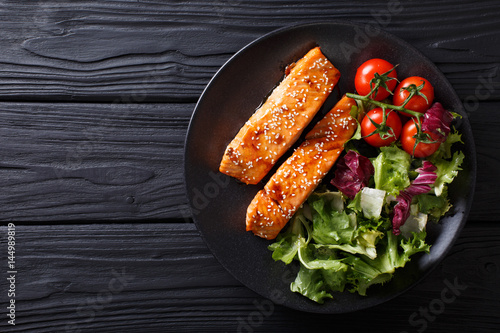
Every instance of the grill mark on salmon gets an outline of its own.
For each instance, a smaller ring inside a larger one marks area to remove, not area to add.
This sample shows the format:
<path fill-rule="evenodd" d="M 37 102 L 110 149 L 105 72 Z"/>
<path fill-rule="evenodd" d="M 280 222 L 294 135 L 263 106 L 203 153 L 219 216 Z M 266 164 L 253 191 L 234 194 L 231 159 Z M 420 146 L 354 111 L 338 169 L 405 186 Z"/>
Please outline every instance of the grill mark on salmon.
<path fill-rule="evenodd" d="M 235 178 L 247 184 L 258 184 L 272 168 L 278 159 L 297 141 L 304 129 L 310 122 L 319 110 L 337 83 L 340 77 L 340 73 L 322 53 L 319 47 L 312 49 L 301 59 L 290 67 L 289 72 L 281 82 L 272 92 L 265 102 L 250 118 L 242 127 L 226 149 L 220 164 L 219 171 Z"/>
<path fill-rule="evenodd" d="M 257 236 L 268 239 L 274 239 L 333 166 L 343 150 L 343 145 L 352 137 L 358 125 L 350 115 L 351 108 L 357 104 L 354 100 L 344 96 L 330 111 L 323 119 L 318 122 L 310 132 L 306 135 L 305 140 L 279 168 L 266 184 L 263 189 L 258 192 L 247 209 L 246 222 L 246 230 L 251 231 Z"/>

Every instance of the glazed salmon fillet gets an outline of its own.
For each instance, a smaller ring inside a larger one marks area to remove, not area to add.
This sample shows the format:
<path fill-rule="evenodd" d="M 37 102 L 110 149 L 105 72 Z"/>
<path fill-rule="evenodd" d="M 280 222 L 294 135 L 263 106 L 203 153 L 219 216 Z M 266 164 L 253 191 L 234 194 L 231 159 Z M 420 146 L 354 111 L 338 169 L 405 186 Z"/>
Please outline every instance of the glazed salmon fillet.
<path fill-rule="evenodd" d="M 242 127 L 226 149 L 219 167 L 220 172 L 233 177 L 247 184 L 257 184 L 266 175 L 276 162 L 297 140 L 305 128 L 319 110 L 337 83 L 340 77 L 340 73 L 322 53 L 319 47 L 312 49 L 292 67 L 290 71 L 281 82 L 273 91 L 261 107 L 257 109 L 247 122 Z"/>
<path fill-rule="evenodd" d="M 306 136 L 305 140 L 279 168 L 266 184 L 263 189 L 258 192 L 247 209 L 246 222 L 246 230 L 251 231 L 257 236 L 268 239 L 274 239 L 286 224 L 317 186 L 325 175 L 330 171 L 343 149 L 344 144 L 352 137 L 357 127 L 356 123 L 350 114 L 351 108 L 357 104 L 353 99 L 344 96 L 332 109 Z"/>

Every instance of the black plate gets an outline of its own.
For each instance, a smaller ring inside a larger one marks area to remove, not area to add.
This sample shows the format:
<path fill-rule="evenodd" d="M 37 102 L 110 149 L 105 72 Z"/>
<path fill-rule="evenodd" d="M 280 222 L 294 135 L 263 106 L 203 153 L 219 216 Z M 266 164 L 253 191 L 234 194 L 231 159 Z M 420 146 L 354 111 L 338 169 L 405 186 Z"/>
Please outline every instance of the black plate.
<path fill-rule="evenodd" d="M 304 311 L 320 313 L 343 313 L 370 307 L 386 301 L 406 291 L 439 264 L 453 244 L 465 222 L 471 205 L 476 173 L 475 151 L 470 125 L 460 100 L 444 76 L 435 65 L 409 44 L 387 33 L 347 22 L 336 22 L 295 26 L 275 31 L 249 44 L 232 57 L 216 74 L 206 88 L 197 105 L 190 124 L 185 147 L 185 182 L 194 220 L 204 240 L 219 262 L 236 278 L 249 288 L 278 304 Z M 463 135 L 465 159 L 463 169 L 450 187 L 450 200 L 454 206 L 450 215 L 442 219 L 440 224 L 428 224 L 428 237 L 432 246 L 430 254 L 417 257 L 396 273 L 392 281 L 382 286 L 373 286 L 368 291 L 368 296 L 364 297 L 347 292 L 334 294 L 334 299 L 319 305 L 289 290 L 290 282 L 294 280 L 297 267 L 273 261 L 267 246 L 272 243 L 245 231 L 245 215 L 247 207 L 256 193 L 263 185 L 243 185 L 217 171 L 225 148 L 240 128 L 284 75 L 286 65 L 300 58 L 314 45 L 319 45 L 323 52 L 340 71 L 342 76 L 337 90 L 325 104 L 324 110 L 335 103 L 341 93 L 354 92 L 353 82 L 356 68 L 365 61 L 373 57 L 383 58 L 394 64 L 398 64 L 398 78 L 415 75 L 426 77 L 435 86 L 435 100 L 464 117 L 456 125 Z"/>

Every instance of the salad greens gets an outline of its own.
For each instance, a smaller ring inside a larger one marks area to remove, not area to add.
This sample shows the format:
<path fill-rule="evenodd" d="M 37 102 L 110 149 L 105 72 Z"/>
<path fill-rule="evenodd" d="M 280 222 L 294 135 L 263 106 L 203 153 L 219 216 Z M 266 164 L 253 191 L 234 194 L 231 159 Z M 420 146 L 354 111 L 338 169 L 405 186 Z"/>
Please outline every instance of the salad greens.
<path fill-rule="evenodd" d="M 373 161 L 375 172 L 374 178 L 375 182 L 375 188 L 386 191 L 392 195 L 397 195 L 402 190 L 410 185 L 409 172 L 410 172 L 411 156 L 407 153 L 396 146 L 380 147 L 381 152 Z"/>
<path fill-rule="evenodd" d="M 460 135 L 453 129 L 438 150 L 426 159 L 414 159 L 395 144 L 378 149 L 378 154 L 370 158 L 364 157 L 352 148 L 337 162 L 341 167 L 337 169 L 332 183 L 336 189 L 324 187 L 313 193 L 294 216 L 287 227 L 269 247 L 274 260 L 290 264 L 298 263 L 300 267 L 297 275 L 290 288 L 293 292 L 297 292 L 320 304 L 333 297 L 334 293 L 346 291 L 366 295 L 369 287 L 375 284 L 382 284 L 392 279 L 395 269 L 405 266 L 413 254 L 430 251 L 430 245 L 426 243 L 426 224 L 430 221 L 438 221 L 450 208 L 447 186 L 457 174 L 465 155 L 460 151 L 451 154 L 451 145 L 461 141 Z M 352 193 L 349 183 L 354 184 L 356 191 Z"/>

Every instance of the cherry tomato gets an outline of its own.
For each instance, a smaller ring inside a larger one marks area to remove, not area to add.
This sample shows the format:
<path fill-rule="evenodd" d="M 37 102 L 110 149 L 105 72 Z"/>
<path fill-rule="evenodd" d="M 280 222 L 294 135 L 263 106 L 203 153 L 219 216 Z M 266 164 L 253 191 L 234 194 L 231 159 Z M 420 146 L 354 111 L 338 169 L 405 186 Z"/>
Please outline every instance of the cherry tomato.
<path fill-rule="evenodd" d="M 388 89 L 392 92 L 396 86 L 397 82 L 397 74 L 395 70 L 390 71 L 395 67 L 387 61 L 382 59 L 375 58 L 367 61 L 358 68 L 355 77 L 355 88 L 359 95 L 365 96 L 369 94 L 375 84 L 375 83 L 370 81 L 375 78 L 375 72 L 382 76 L 384 73 L 389 72 L 385 81 Z M 385 89 L 382 84 L 378 89 L 377 94 L 372 93 L 370 97 L 375 100 L 380 101 L 386 98 L 390 95 L 390 92 Z"/>
<path fill-rule="evenodd" d="M 417 132 L 416 121 L 413 119 L 408 120 L 403 127 L 400 140 L 403 148 L 407 153 L 417 158 L 421 158 L 429 156 L 436 152 L 440 146 L 440 142 L 431 143 L 427 143 L 419 142 L 415 148 L 416 137 L 414 138 Z M 430 136 L 433 141 L 437 141 L 438 138 L 436 134 L 429 132 L 423 132 L 430 135 Z"/>
<path fill-rule="evenodd" d="M 397 112 L 390 110 L 386 110 L 386 121 L 383 125 L 383 112 L 382 108 L 374 108 L 366 114 L 361 123 L 361 134 L 365 141 L 372 146 L 377 147 L 387 146 L 396 141 L 400 136 L 402 129 L 402 124 Z M 370 135 L 378 128 L 369 120 L 371 119 L 377 124 L 382 124 L 383 129 L 385 129 L 386 133 L 382 135 L 378 133 Z M 387 136 L 387 139 L 382 137 Z"/>
<path fill-rule="evenodd" d="M 410 91 L 415 90 L 415 95 L 411 97 L 405 106 L 406 109 L 418 112 L 423 113 L 431 106 L 434 99 L 434 88 L 428 80 L 424 78 L 416 76 L 412 76 L 405 79 L 399 83 L 394 92 L 393 100 L 393 104 L 400 107 L 410 95 Z M 409 116 L 412 116 L 403 112 L 402 114 Z M 427 99 L 427 100 L 422 96 L 423 94 Z M 423 85 L 420 89 L 417 88 Z"/>

